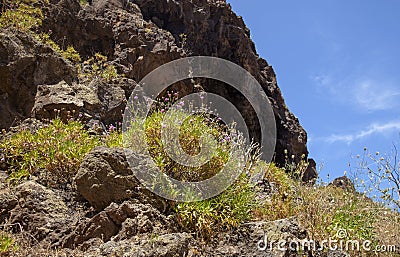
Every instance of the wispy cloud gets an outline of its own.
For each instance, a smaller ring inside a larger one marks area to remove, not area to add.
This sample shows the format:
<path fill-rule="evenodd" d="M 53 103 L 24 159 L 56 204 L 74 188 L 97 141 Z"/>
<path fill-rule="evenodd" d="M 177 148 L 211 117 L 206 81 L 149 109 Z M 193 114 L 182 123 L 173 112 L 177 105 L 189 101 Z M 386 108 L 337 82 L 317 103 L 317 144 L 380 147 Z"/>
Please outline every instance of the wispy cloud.
<path fill-rule="evenodd" d="M 386 110 L 390 109 L 397 108 L 400 102 L 400 90 L 383 83 L 370 80 L 363 80 L 362 82 L 356 83 L 352 93 L 356 102 L 360 108 L 363 108 L 369 111 L 382 110 Z"/>
<path fill-rule="evenodd" d="M 383 134 L 398 130 L 400 131 L 400 121 L 394 121 L 383 124 L 373 124 L 368 127 L 368 129 L 359 131 L 355 133 L 351 134 L 341 134 L 343 135 L 334 134 L 325 138 L 323 138 L 324 141 L 330 143 L 343 142 L 349 144 L 353 142 L 354 141 L 362 139 L 375 134 Z"/>
<path fill-rule="evenodd" d="M 400 88 L 394 86 L 392 82 L 375 79 L 365 78 L 335 80 L 332 75 L 324 74 L 312 77 L 318 87 L 323 89 L 323 91 L 329 93 L 339 102 L 352 105 L 356 108 L 370 112 L 371 111 L 390 110 L 400 107 Z"/>

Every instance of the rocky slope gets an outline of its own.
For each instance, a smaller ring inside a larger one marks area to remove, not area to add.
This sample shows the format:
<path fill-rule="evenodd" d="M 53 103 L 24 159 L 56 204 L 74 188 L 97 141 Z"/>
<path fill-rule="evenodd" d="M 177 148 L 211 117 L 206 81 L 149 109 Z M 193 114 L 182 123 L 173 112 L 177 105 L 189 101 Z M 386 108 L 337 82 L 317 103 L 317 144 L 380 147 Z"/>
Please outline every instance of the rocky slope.
<path fill-rule="evenodd" d="M 300 243 L 308 238 L 307 231 L 300 226 L 295 218 L 286 219 L 269 222 L 262 221 L 246 223 L 232 230 L 219 234 L 206 242 L 194 234 L 184 231 L 170 211 L 170 203 L 143 188 L 130 171 L 122 148 L 114 148 L 98 147 L 85 157 L 74 179 L 74 188 L 47 187 L 42 185 L 45 180 L 34 176 L 28 181 L 21 183 L 16 187 L 8 187 L 1 177 L 0 192 L 0 225 L 18 235 L 21 251 L 4 256 L 130 256 L 157 257 L 180 256 L 309 256 L 347 256 L 340 252 L 319 252 L 307 250 L 300 255 L 295 251 L 287 250 L 268 249 L 262 250 L 260 242 L 266 234 L 270 240 L 283 240 Z M 139 161 L 136 168 L 143 169 Z"/>
<path fill-rule="evenodd" d="M 76 0 L 50 0 L 37 2 L 44 14 L 43 22 L 37 33 L 47 33 L 61 47 L 72 45 L 86 61 L 96 53 L 100 53 L 108 58 L 107 64 L 115 66 L 120 75 L 109 79 L 80 75 L 85 68 L 85 61 L 78 68 L 52 48 L 30 33 L 0 28 L 0 129 L 11 130 L 11 134 L 22 129 L 35 130 L 42 125 L 40 121 L 58 116 L 65 118 L 78 115 L 92 134 L 101 134 L 107 125 L 120 123 L 126 102 L 135 86 L 146 74 L 163 64 L 182 57 L 202 55 L 220 57 L 242 66 L 256 78 L 271 101 L 276 119 L 277 139 L 275 162 L 281 165 L 285 164 L 285 150 L 297 162 L 308 156 L 307 145 L 307 135 L 297 119 L 287 108 L 277 83 L 273 68 L 257 54 L 248 29 L 241 18 L 236 15 L 225 1 L 213 0 L 156 0 L 94 0 L 92 4 L 83 4 Z M 263 221 L 248 223 L 218 235 L 206 242 L 179 226 L 175 216 L 171 214 L 172 204 L 142 188 L 130 171 L 122 149 L 98 147 L 85 156 L 72 184 L 57 186 L 47 184 L 45 171 L 39 170 L 27 180 L 13 187 L 6 183 L 6 173 L 0 170 L 0 227 L 18 235 L 22 243 L 19 256 L 243 256 L 300 256 L 296 251 L 260 251 L 256 245 L 265 233 L 275 239 L 301 241 L 307 239 L 308 235 L 295 218 L 267 222 Z M 236 105 L 245 118 L 251 134 L 256 140 L 260 135 L 260 130 L 254 110 L 241 94 L 224 84 L 199 78 L 197 81 L 205 91 L 217 93 Z M 185 95 L 196 91 L 193 81 L 186 81 L 173 86 Z M 340 252 L 318 252 L 307 250 L 301 256 L 345 256 Z M 316 177 L 315 162 L 310 160 L 311 164 L 303 180 L 308 181 Z M 273 188 L 274 184 L 264 180 L 265 187 Z M 264 197 L 270 197 L 271 191 L 266 190 Z M 8 169 L 1 160 L 0 169 Z M 138 161 L 137 169 L 144 168 Z"/>

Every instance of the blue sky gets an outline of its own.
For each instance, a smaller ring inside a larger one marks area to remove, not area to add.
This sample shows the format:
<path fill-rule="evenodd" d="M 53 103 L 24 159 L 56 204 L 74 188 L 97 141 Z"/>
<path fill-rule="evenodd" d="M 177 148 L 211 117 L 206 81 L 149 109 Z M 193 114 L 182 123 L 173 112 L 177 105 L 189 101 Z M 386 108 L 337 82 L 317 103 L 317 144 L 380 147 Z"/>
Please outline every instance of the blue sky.
<path fill-rule="evenodd" d="M 353 161 L 352 156 L 363 153 L 363 148 L 367 147 L 371 152 L 390 152 L 393 142 L 400 146 L 400 0 L 369 1 L 353 0 L 328 0 L 324 1 L 310 0 L 304 1 L 228 0 L 235 12 L 242 17 L 251 31 L 252 38 L 260 56 L 266 59 L 276 72 L 279 85 L 289 108 L 299 119 L 308 134 L 310 157 L 314 158 L 321 167 L 320 177 L 326 181 L 328 173 L 332 177 L 341 176 L 348 167 L 348 163 Z"/>

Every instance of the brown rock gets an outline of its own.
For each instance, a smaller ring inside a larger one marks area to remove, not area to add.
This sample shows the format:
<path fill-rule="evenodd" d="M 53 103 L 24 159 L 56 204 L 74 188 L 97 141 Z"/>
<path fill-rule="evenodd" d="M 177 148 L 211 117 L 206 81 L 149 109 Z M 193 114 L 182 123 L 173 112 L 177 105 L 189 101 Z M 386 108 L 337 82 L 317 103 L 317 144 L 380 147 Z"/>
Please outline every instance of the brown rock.
<path fill-rule="evenodd" d="M 128 199 L 135 199 L 141 203 L 150 203 L 158 209 L 164 212 L 167 207 L 166 201 L 160 197 L 143 188 L 132 172 L 126 159 L 124 150 L 121 148 L 96 147 L 93 151 L 86 155 L 74 179 L 78 191 L 97 211 L 101 211 L 112 203 L 119 203 Z M 140 163 L 140 157 L 137 157 L 138 161 L 137 169 L 146 170 L 146 166 Z"/>
<path fill-rule="evenodd" d="M 43 84 L 53 84 L 64 80 L 71 83 L 76 73 L 75 69 L 56 52 L 51 48 L 38 42 L 33 36 L 27 33 L 19 32 L 12 32 L 8 30 L 0 29 L 0 75 L 1 79 L 0 88 L 0 124 L 0 129 L 7 128 L 30 116 L 31 112 L 33 106 L 38 85 Z"/>
<path fill-rule="evenodd" d="M 20 232 L 21 227 L 24 231 L 28 231 L 36 240 L 40 241 L 44 239 L 51 241 L 57 240 L 59 235 L 58 231 L 68 226 L 69 223 L 73 217 L 72 217 L 66 204 L 63 199 L 53 191 L 33 181 L 27 181 L 17 186 L 14 191 L 19 203 L 13 207 L 9 212 L 8 224 L 19 224 L 15 231 Z"/>
<path fill-rule="evenodd" d="M 38 85 L 35 103 L 33 109 L 33 115 L 39 119 L 49 119 L 53 118 L 57 115 L 66 118 L 68 112 L 72 118 L 74 115 L 76 119 L 79 115 L 83 115 L 83 120 L 96 119 L 106 124 L 115 123 L 122 120 L 122 113 L 125 108 L 126 103 L 125 92 L 119 85 L 107 84 L 99 80 L 94 80 L 88 85 L 74 83 L 68 84 L 64 81 L 54 85 Z M 59 115 L 55 110 L 62 111 Z"/>
<path fill-rule="evenodd" d="M 88 218 L 79 222 L 71 233 L 63 239 L 62 245 L 65 247 L 75 247 L 95 238 L 99 238 L 103 242 L 107 242 L 112 239 L 114 241 L 121 241 L 125 239 L 130 239 L 134 237 L 144 239 L 149 238 L 153 234 L 159 235 L 168 233 L 174 230 L 167 218 L 155 208 L 147 204 L 140 204 L 129 201 L 119 204 L 113 203 L 92 218 Z"/>
<path fill-rule="evenodd" d="M 344 190 L 348 191 L 355 192 L 355 187 L 351 180 L 346 176 L 342 176 L 335 179 L 329 184 L 337 187 L 342 188 Z"/>
<path fill-rule="evenodd" d="M 308 163 L 307 169 L 305 171 L 302 177 L 302 181 L 304 182 L 311 183 L 315 183 L 316 179 L 318 178 L 318 174 L 316 168 L 316 162 L 312 159 L 308 159 L 307 163 Z"/>

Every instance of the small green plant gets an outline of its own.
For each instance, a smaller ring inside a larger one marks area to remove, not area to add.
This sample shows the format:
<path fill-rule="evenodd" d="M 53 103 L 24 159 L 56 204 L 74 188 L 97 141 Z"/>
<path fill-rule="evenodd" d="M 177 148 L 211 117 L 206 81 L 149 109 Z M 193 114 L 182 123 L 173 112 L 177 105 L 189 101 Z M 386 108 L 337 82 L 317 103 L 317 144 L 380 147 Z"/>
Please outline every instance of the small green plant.
<path fill-rule="evenodd" d="M 111 148 L 114 147 L 123 147 L 123 139 L 121 129 L 111 124 L 108 128 L 108 131 L 106 136 L 104 139 L 106 146 Z M 119 127 L 122 125 L 120 124 L 118 125 L 120 125 Z"/>
<path fill-rule="evenodd" d="M 73 46 L 68 46 L 67 49 L 62 51 L 62 54 L 64 58 L 69 60 L 74 63 L 78 63 L 81 62 L 81 58 L 79 54 L 75 49 Z"/>
<path fill-rule="evenodd" d="M 181 33 L 179 36 L 179 37 L 181 41 L 181 45 L 183 49 L 186 45 L 187 43 L 187 35 L 185 33 Z"/>
<path fill-rule="evenodd" d="M 35 34 L 36 38 L 41 42 L 51 47 L 52 49 L 60 54 L 66 59 L 72 62 L 72 63 L 77 64 L 81 62 L 81 58 L 79 54 L 74 48 L 73 46 L 68 46 L 66 50 L 61 49 L 61 47 L 55 42 L 51 39 L 49 34 L 45 33 L 40 33 L 42 34 Z"/>
<path fill-rule="evenodd" d="M 238 226 L 243 223 L 252 219 L 252 211 L 256 204 L 254 185 L 250 184 L 245 174 L 242 174 L 236 182 L 221 194 L 213 198 L 201 201 L 188 203 L 179 203 L 174 207 L 177 214 L 178 221 L 181 227 L 189 232 L 193 232 L 202 237 L 207 239 L 219 232 L 231 229 Z"/>
<path fill-rule="evenodd" d="M 305 155 L 303 154 L 299 163 L 298 164 L 295 160 L 295 156 L 294 155 L 288 156 L 288 152 L 285 148 L 284 152 L 285 158 L 285 165 L 284 167 L 286 171 L 292 179 L 297 180 L 301 180 L 308 166 L 308 164 L 306 160 L 305 159 Z"/>
<path fill-rule="evenodd" d="M 144 29 L 146 34 L 150 34 L 150 36 L 153 32 L 154 31 L 150 28 L 146 28 Z"/>
<path fill-rule="evenodd" d="M 118 77 L 119 76 L 117 72 L 117 70 L 115 66 L 109 63 L 107 57 L 99 53 L 96 53 L 95 55 L 87 60 L 83 62 L 83 68 L 80 73 L 80 77 L 82 78 L 86 78 L 90 79 L 99 78 L 103 79 L 108 82 L 109 82 L 113 79 Z"/>
<path fill-rule="evenodd" d="M 2 252 L 3 253 L 8 253 L 17 249 L 17 246 L 14 240 L 8 233 L 0 232 L 0 256 Z"/>
<path fill-rule="evenodd" d="M 5 160 L 9 167 L 10 179 L 15 180 L 25 177 L 39 169 L 45 169 L 48 173 L 48 182 L 69 182 L 76 172 L 85 154 L 101 143 L 97 137 L 90 136 L 79 121 L 69 121 L 65 124 L 58 117 L 50 122 L 50 124 L 46 124 L 34 133 L 27 130 L 23 130 L 0 142 L 0 148 L 2 148 L 5 155 Z"/>
<path fill-rule="evenodd" d="M 26 32 L 27 31 L 32 30 L 42 25 L 43 14 L 40 8 L 34 7 L 34 3 L 35 4 L 39 2 L 36 0 L 3 0 L 2 3 L 3 8 L 1 11 L 0 23 L 0 27 L 5 28 L 12 28 L 17 30 Z"/>
<path fill-rule="evenodd" d="M 295 204 L 293 200 L 295 197 L 294 191 L 293 189 L 295 182 L 290 178 L 285 169 L 277 167 L 275 164 L 268 164 L 262 161 L 258 161 L 256 165 L 255 164 L 255 169 L 263 169 L 265 172 L 265 179 L 269 184 L 271 188 L 271 194 L 270 199 L 260 199 L 261 201 L 257 208 L 255 208 L 254 212 L 256 217 L 263 219 L 271 220 L 271 221 L 290 217 L 295 214 L 294 210 Z"/>

